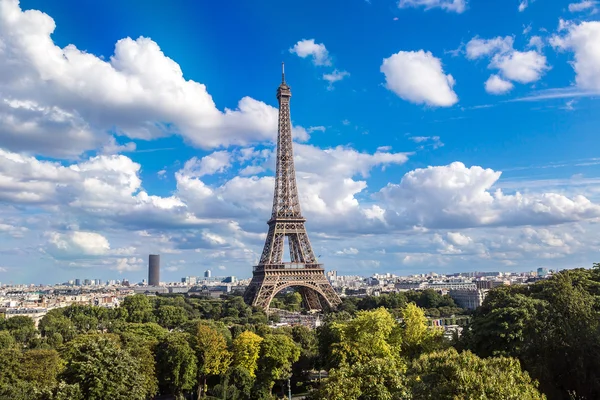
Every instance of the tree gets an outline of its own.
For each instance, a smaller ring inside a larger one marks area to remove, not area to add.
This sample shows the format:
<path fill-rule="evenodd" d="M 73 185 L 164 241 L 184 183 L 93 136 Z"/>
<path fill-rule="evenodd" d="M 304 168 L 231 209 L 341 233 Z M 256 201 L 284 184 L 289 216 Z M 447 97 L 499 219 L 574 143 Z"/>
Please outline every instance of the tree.
<path fill-rule="evenodd" d="M 261 348 L 258 366 L 257 381 L 260 387 L 258 390 L 266 390 L 270 391 L 277 380 L 283 380 L 290 377 L 292 364 L 297 361 L 300 355 L 300 349 L 289 336 L 278 334 L 267 334 L 261 344 Z"/>
<path fill-rule="evenodd" d="M 61 335 L 63 341 L 71 341 L 77 332 L 73 322 L 65 316 L 51 311 L 43 317 L 40 321 L 38 328 L 43 337 L 49 338 L 58 333 Z"/>
<path fill-rule="evenodd" d="M 174 332 L 167 335 L 158 343 L 156 356 L 157 360 L 157 369 L 160 388 L 179 397 L 186 391 L 192 390 L 196 382 L 197 366 L 197 359 L 195 354 L 189 343 L 189 335 L 181 332 Z"/>
<path fill-rule="evenodd" d="M 8 349 L 14 347 L 16 343 L 16 341 L 12 335 L 7 331 L 0 331 L 0 349 Z"/>
<path fill-rule="evenodd" d="M 413 362 L 408 371 L 409 379 L 409 385 L 414 400 L 436 400 L 453 399 L 476 400 L 480 399 L 495 400 L 541 400 L 546 398 L 537 388 L 537 383 L 532 381 L 528 374 L 522 370 L 518 361 L 512 358 L 500 357 L 482 359 L 467 351 L 459 353 L 454 349 L 449 349 L 442 351 L 425 354 Z"/>
<path fill-rule="evenodd" d="M 20 351 L 14 347 L 4 349 L 0 349 L 0 398 L 5 398 L 9 399 L 13 396 L 9 395 L 12 393 L 15 386 L 19 384 L 19 378 L 18 374 L 20 369 Z"/>
<path fill-rule="evenodd" d="M 401 328 L 399 332 L 400 340 L 403 354 L 412 357 L 418 356 L 421 352 L 433 350 L 436 345 L 440 346 L 442 338 L 442 331 L 430 329 L 427 324 L 427 319 L 425 316 L 424 310 L 413 303 L 408 303 L 402 311 L 402 320 Z"/>
<path fill-rule="evenodd" d="M 560 399 L 569 397 L 591 399 L 600 397 L 600 296 L 600 277 L 597 270 L 567 270 L 555 275 L 551 278 L 526 287 L 498 288 L 491 291 L 482 305 L 475 313 L 469 328 L 460 342 L 480 356 L 505 355 L 517 357 L 533 378 L 539 380 L 542 391 L 552 398 Z"/>
<path fill-rule="evenodd" d="M 405 379 L 406 366 L 400 359 L 392 358 L 374 358 L 366 362 L 342 366 L 331 371 L 330 375 L 320 387 L 310 396 L 311 400 L 398 400 L 409 398 Z"/>
<path fill-rule="evenodd" d="M 126 297 L 121 305 L 127 310 L 127 321 L 139 323 L 154 322 L 155 318 L 153 312 L 153 306 L 147 296 L 140 294 L 135 295 Z"/>
<path fill-rule="evenodd" d="M 359 311 L 354 319 L 344 323 L 333 322 L 332 326 L 334 341 L 331 345 L 332 356 L 336 361 L 334 366 L 338 366 L 342 364 L 351 364 L 359 362 L 365 362 L 373 358 L 387 358 L 397 356 L 399 349 L 398 344 L 390 340 L 393 329 L 398 329 L 398 325 L 391 315 L 385 308 L 382 307 L 375 310 L 369 311 Z"/>
<path fill-rule="evenodd" d="M 150 337 L 129 332 L 123 332 L 120 336 L 122 342 L 125 348 L 139 363 L 139 371 L 142 375 L 148 396 L 154 396 L 158 391 L 158 382 L 156 374 L 156 365 L 154 353 L 159 340 L 155 337 Z"/>
<path fill-rule="evenodd" d="M 199 324 L 197 329 L 196 340 L 196 352 L 198 360 L 198 370 L 200 381 L 203 384 L 198 386 L 198 396 L 205 394 L 207 390 L 206 380 L 208 376 L 225 374 L 231 362 L 231 355 L 227 349 L 227 345 L 223 336 L 214 329 L 206 325 Z"/>
<path fill-rule="evenodd" d="M 160 305 L 156 311 L 156 315 L 158 323 L 162 326 L 168 329 L 172 329 L 183 324 L 187 319 L 187 313 L 183 308 L 171 305 Z"/>
<path fill-rule="evenodd" d="M 245 331 L 233 340 L 232 350 L 233 356 L 233 365 L 237 367 L 241 367 L 246 369 L 251 377 L 255 378 L 255 373 L 258 365 L 258 361 L 260 353 L 260 345 L 263 340 L 263 338 L 250 331 Z"/>
<path fill-rule="evenodd" d="M 37 333 L 34 321 L 30 318 L 26 316 L 14 316 L 4 321 L 4 329 L 8 330 L 18 343 L 24 344 L 28 343 Z"/>
<path fill-rule="evenodd" d="M 24 352 L 20 360 L 19 374 L 20 378 L 35 385 L 38 389 L 48 388 L 52 388 L 56 386 L 58 382 L 57 378 L 64 368 L 64 362 L 60 357 L 59 353 L 55 350 L 33 349 Z"/>
<path fill-rule="evenodd" d="M 78 384 L 85 399 L 92 400 L 108 400 L 145 399 L 148 394 L 148 389 L 145 385 L 144 377 L 140 372 L 140 365 L 138 361 L 122 348 L 117 336 L 106 334 L 88 334 L 77 337 L 66 346 L 63 354 L 67 364 L 62 376 L 67 383 Z"/>

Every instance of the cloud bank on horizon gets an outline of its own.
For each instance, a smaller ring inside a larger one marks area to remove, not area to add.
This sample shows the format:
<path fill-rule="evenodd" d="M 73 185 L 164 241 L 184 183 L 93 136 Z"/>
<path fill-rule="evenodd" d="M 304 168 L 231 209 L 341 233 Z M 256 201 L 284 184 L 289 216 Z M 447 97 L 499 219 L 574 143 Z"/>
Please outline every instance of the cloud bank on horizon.
<path fill-rule="evenodd" d="M 535 13 L 542 2 L 519 2 L 493 5 L 519 22 L 485 28 L 476 23 L 479 14 L 494 13 L 476 0 L 396 0 L 394 13 L 386 6 L 353 1 L 347 16 L 348 37 L 333 36 L 310 24 L 288 26 L 279 37 L 255 42 L 264 21 L 249 24 L 244 38 L 208 34 L 215 26 L 204 27 L 202 41 L 207 54 L 181 56 L 180 47 L 189 43 L 175 33 L 163 44 L 151 38 L 165 35 L 140 22 L 114 41 L 117 30 L 90 34 L 85 23 L 85 5 L 47 10 L 28 9 L 28 1 L 0 0 L 0 254 L 0 281 L 27 283 L 66 281 L 75 277 L 108 278 L 123 275 L 139 281 L 144 277 L 147 253 L 163 253 L 165 277 L 172 281 L 213 268 L 223 275 L 249 276 L 262 248 L 272 199 L 277 110 L 272 91 L 278 83 L 277 73 L 261 75 L 252 69 L 268 65 L 258 57 L 243 61 L 256 78 L 232 81 L 225 59 L 263 52 L 263 46 L 291 66 L 296 167 L 302 205 L 312 243 L 328 269 L 337 269 L 339 274 L 398 273 L 520 268 L 588 266 L 598 258 L 600 202 L 598 159 L 594 157 L 597 95 L 600 91 L 600 22 L 596 20 L 596 2 L 585 1 L 556 7 L 553 25 L 538 24 Z M 442 49 L 433 35 L 401 36 L 429 19 L 459 25 L 463 32 L 445 36 Z M 356 41 L 354 18 L 372 19 L 373 35 Z M 217 19 L 227 13 L 214 4 L 203 11 Z M 149 7 L 150 22 L 161 20 L 161 12 Z M 209 50 L 213 48 L 239 48 L 239 52 Z M 106 19 L 119 7 L 110 5 Z M 396 39 L 387 34 L 400 28 Z"/>

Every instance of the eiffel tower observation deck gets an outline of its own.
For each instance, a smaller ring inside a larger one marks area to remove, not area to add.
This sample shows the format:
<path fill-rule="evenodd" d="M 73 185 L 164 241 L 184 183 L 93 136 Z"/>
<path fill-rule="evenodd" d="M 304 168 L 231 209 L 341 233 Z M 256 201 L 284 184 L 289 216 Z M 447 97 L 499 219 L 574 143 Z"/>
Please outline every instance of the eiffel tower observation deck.
<path fill-rule="evenodd" d="M 248 304 L 267 310 L 274 296 L 283 289 L 290 287 L 297 287 L 306 308 L 310 310 L 323 310 L 323 303 L 332 309 L 340 304 L 341 300 L 325 276 L 323 265 L 318 263 L 305 228 L 306 219 L 302 216 L 297 188 L 293 155 L 293 145 L 290 109 L 291 88 L 286 84 L 284 66 L 282 62 L 282 81 L 277 90 L 277 97 L 279 104 L 279 110 L 276 171 L 272 214 L 267 223 L 269 227 L 267 236 L 259 263 L 253 269 L 253 277 L 243 297 Z M 290 262 L 283 262 L 284 245 L 287 238 L 290 255 Z"/>

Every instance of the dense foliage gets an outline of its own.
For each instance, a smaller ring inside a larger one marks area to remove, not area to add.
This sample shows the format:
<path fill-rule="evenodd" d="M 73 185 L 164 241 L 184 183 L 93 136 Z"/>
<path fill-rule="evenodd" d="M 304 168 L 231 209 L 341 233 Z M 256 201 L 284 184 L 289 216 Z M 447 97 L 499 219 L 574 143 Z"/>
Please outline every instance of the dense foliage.
<path fill-rule="evenodd" d="M 482 307 L 469 316 L 450 299 L 431 290 L 344 299 L 339 310 L 326 314 L 317 330 L 301 326 L 272 328 L 265 313 L 245 305 L 240 296 L 217 299 L 186 298 L 180 295 L 149 297 L 141 295 L 128 296 L 117 309 L 75 305 L 50 311 L 36 327 L 29 317 L 15 317 L 0 321 L 0 398 L 21 400 L 150 399 L 162 394 L 185 398 L 209 397 L 229 400 L 274 399 L 288 393 L 288 381 L 294 393 L 304 393 L 312 400 L 525 399 L 600 399 L 600 269 L 562 271 L 550 279 L 525 286 L 501 287 L 491 290 Z M 472 319 L 460 340 L 448 340 L 427 319 L 440 317 Z M 274 307 L 299 311 L 302 298 L 295 293 L 284 293 L 275 300 Z"/>
<path fill-rule="evenodd" d="M 469 329 L 463 337 L 460 345 L 483 357 L 498 356 L 516 357 L 533 378 L 538 380 L 542 391 L 551 399 L 600 399 L 600 270 L 597 264 L 592 270 L 580 269 L 563 271 L 550 279 L 527 286 L 502 287 L 490 292 L 483 305 L 475 312 Z"/>

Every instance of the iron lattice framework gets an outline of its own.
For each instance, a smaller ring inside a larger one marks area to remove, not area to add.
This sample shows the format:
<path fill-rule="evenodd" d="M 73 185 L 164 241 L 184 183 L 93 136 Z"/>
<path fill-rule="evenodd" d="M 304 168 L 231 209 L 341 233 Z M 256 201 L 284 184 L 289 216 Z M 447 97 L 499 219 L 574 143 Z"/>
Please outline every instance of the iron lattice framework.
<path fill-rule="evenodd" d="M 268 224 L 269 228 L 263 251 L 258 265 L 253 268 L 253 277 L 244 297 L 248 304 L 267 310 L 274 296 L 283 289 L 293 286 L 298 287 L 306 307 L 311 310 L 321 310 L 323 299 L 331 309 L 340 304 L 341 300 L 325 276 L 323 265 L 318 263 L 314 253 L 305 228 L 305 220 L 301 213 L 296 182 L 293 154 L 292 128 L 290 114 L 291 89 L 286 83 L 282 63 L 282 82 L 277 91 L 279 110 L 276 174 L 272 213 Z M 287 236 L 291 262 L 283 262 L 284 244 Z"/>

